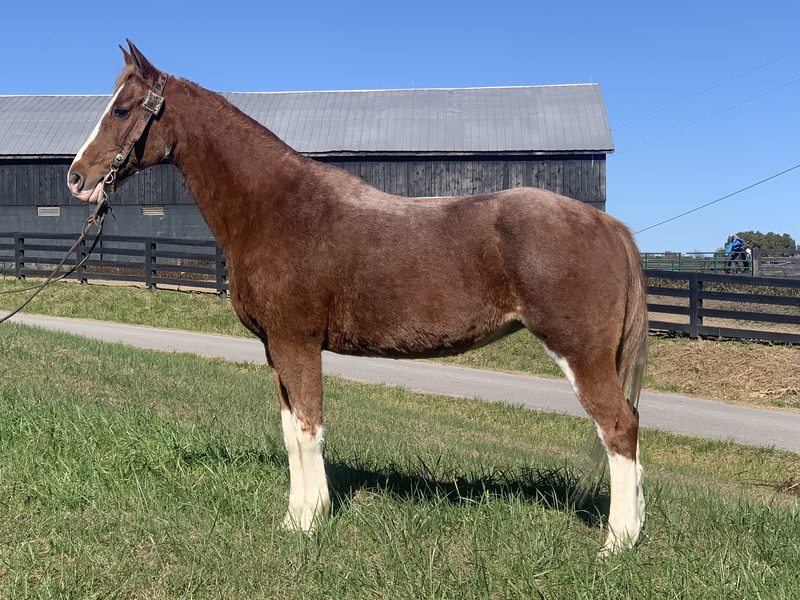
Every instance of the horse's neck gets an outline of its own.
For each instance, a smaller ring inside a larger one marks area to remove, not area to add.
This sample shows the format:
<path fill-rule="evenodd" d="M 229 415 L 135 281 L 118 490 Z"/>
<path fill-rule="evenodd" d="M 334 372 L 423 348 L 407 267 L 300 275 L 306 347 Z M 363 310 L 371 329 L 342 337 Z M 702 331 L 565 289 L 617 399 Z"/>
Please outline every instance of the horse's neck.
<path fill-rule="evenodd" d="M 295 188 L 306 160 L 266 129 L 211 92 L 185 80 L 173 80 L 173 91 L 168 90 L 166 95 L 173 98 L 174 122 L 176 143 L 171 162 L 182 172 L 204 218 L 223 249 L 229 249 L 231 240 L 241 236 L 249 225 L 258 220 L 260 227 L 269 226 L 261 216 L 273 214 L 278 206 L 291 201 L 290 190 Z"/>

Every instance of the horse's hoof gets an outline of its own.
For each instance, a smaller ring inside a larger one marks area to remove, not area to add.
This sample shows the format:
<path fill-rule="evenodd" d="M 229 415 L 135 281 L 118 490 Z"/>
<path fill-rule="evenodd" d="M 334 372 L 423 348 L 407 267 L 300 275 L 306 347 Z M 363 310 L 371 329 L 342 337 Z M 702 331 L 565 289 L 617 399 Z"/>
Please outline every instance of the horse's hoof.
<path fill-rule="evenodd" d="M 604 545 L 598 553 L 597 555 L 597 559 L 602 562 L 607 560 L 619 552 L 619 549 L 615 549 L 611 547 Z"/>
<path fill-rule="evenodd" d="M 299 532 L 304 530 L 301 526 L 301 517 L 296 515 L 289 511 L 285 516 L 281 524 L 281 528 L 285 531 L 294 532 Z"/>
<path fill-rule="evenodd" d="M 630 538 L 618 538 L 615 536 L 609 536 L 602 547 L 597 556 L 598 560 L 604 561 L 627 550 L 633 549 L 635 546 L 635 542 L 632 542 Z"/>

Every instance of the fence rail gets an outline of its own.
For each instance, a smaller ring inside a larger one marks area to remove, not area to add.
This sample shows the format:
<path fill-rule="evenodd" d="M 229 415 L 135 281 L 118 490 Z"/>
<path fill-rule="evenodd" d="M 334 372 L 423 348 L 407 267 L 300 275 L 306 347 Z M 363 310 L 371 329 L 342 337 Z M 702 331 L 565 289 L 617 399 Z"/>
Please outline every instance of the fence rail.
<path fill-rule="evenodd" d="M 662 253 L 641 253 L 643 269 L 697 272 L 728 274 L 750 275 L 753 267 L 751 258 L 744 253 L 734 261 L 725 252 L 703 252 L 687 253 L 666 252 Z"/>
<path fill-rule="evenodd" d="M 646 275 L 653 284 L 647 287 L 651 329 L 684 332 L 693 338 L 704 337 L 744 338 L 800 345 L 800 318 L 800 280 L 777 277 L 758 277 L 653 269 L 646 269 Z M 224 255 L 215 240 L 197 240 L 103 235 L 92 256 L 70 277 L 82 281 L 114 281 L 143 283 L 152 291 L 165 284 L 210 290 L 224 296 L 228 291 L 228 269 Z M 71 234 L 0 233 L 0 273 L 18 278 L 46 276 L 69 249 L 75 237 Z M 84 242 L 67 262 L 75 266 L 86 254 L 94 241 L 92 237 Z M 742 323 L 777 325 L 771 331 L 742 327 Z M 653 319 L 653 315 L 673 315 L 683 322 L 673 322 L 663 318 Z M 786 289 L 788 295 L 776 294 L 774 288 Z"/>
<path fill-rule="evenodd" d="M 691 338 L 706 337 L 740 338 L 785 343 L 800 344 L 800 281 L 783 278 L 754 277 L 687 272 L 680 272 L 648 269 L 644 272 L 651 281 L 655 279 L 659 285 L 648 285 L 647 290 L 651 329 L 673 331 L 688 333 Z M 744 328 L 741 322 L 797 326 L 778 331 Z M 653 314 L 688 316 L 688 322 L 675 322 L 653 318 Z M 658 298 L 673 298 L 682 300 L 681 304 L 671 304 Z M 713 308 L 704 303 L 709 302 L 723 303 L 723 307 Z M 778 295 L 774 288 L 786 289 L 789 295 Z M 724 323 L 711 325 L 704 319 L 714 319 Z M 773 288 L 767 291 L 763 288 Z M 707 289 L 713 287 L 721 289 Z"/>
<path fill-rule="evenodd" d="M 775 250 L 754 248 L 752 251 L 752 275 L 756 276 L 777 277 L 800 278 L 800 250 Z"/>
<path fill-rule="evenodd" d="M 92 280 L 144 283 L 152 291 L 160 285 L 173 285 L 212 290 L 223 296 L 228 293 L 228 270 L 225 258 L 220 248 L 214 240 L 189 240 L 185 239 L 102 235 L 92 256 L 69 277 L 85 282 Z M 14 233 L 0 233 L 0 273 L 14 276 L 18 278 L 47 276 L 71 246 L 75 236 L 71 234 Z M 73 266 L 83 259 L 94 242 L 94 237 L 88 237 L 67 262 L 67 266 Z"/>
<path fill-rule="evenodd" d="M 703 252 L 681 253 L 674 252 L 652 253 L 642 253 L 642 264 L 645 269 L 724 274 L 750 275 L 754 276 L 800 278 L 800 250 L 784 249 L 768 249 L 752 248 L 745 252 L 739 253 L 732 257 L 723 252 Z"/>

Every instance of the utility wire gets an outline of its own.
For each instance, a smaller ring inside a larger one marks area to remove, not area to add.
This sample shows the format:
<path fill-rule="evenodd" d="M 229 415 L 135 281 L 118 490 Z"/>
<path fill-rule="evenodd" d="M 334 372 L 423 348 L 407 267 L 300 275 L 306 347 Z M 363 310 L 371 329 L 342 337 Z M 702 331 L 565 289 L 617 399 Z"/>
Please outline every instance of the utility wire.
<path fill-rule="evenodd" d="M 654 115 L 694 98 L 728 83 L 746 75 L 762 68 L 800 51 L 800 49 L 796 49 L 792 51 L 735 76 L 722 82 L 679 100 L 633 120 L 611 129 L 615 131 Z"/>
<path fill-rule="evenodd" d="M 796 169 L 800 168 L 800 164 L 773 175 L 755 183 L 712 201 L 685 212 L 635 232 L 634 235 L 638 234 L 682 217 L 733 196 L 771 180 Z"/>
<path fill-rule="evenodd" d="M 800 81 L 800 77 L 794 80 L 754 97 L 727 108 L 708 116 L 666 133 L 618 152 L 615 152 L 613 156 L 617 156 L 668 136 L 681 131 L 719 115 L 734 109 L 786 87 L 794 84 Z"/>

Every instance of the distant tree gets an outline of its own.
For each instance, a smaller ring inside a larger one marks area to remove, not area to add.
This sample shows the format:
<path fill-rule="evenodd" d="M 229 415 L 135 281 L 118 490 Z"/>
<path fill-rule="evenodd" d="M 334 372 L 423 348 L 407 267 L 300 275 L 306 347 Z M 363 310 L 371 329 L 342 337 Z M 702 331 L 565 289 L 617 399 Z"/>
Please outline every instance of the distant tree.
<path fill-rule="evenodd" d="M 743 231 L 735 234 L 740 238 L 749 246 L 765 249 L 798 249 L 799 247 L 793 237 L 787 233 L 779 234 L 773 232 L 769 232 L 765 234 L 759 231 Z M 726 241 L 725 246 L 733 239 L 733 236 L 729 236 Z"/>

